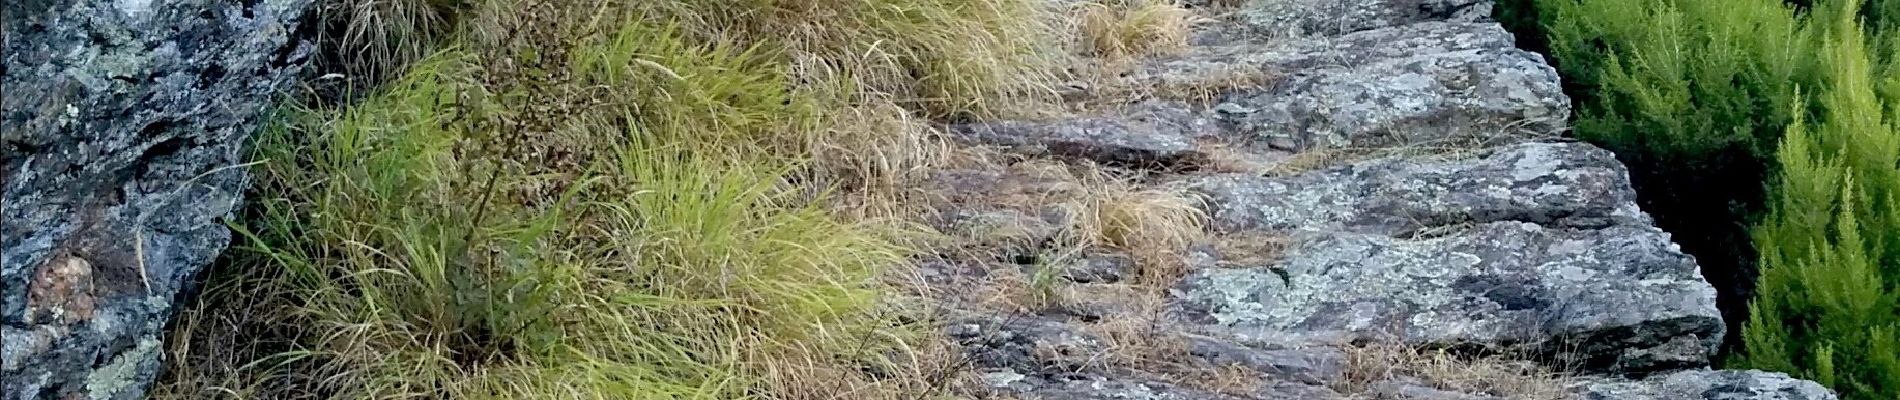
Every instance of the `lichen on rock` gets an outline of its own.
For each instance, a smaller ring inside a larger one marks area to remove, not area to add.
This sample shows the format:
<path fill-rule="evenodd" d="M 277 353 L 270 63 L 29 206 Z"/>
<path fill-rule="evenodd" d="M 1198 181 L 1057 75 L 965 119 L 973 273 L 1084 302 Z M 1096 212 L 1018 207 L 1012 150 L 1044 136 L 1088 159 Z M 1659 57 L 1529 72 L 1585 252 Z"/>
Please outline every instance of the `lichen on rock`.
<path fill-rule="evenodd" d="M 226 247 L 231 238 L 223 221 L 232 215 L 246 186 L 241 147 L 280 94 L 293 83 L 308 54 L 303 17 L 311 0 L 276 0 L 241 2 L 200 0 L 164 1 L 44 0 L 5 3 L 0 84 L 0 178 L 5 199 L 0 210 L 0 336 L 4 336 L 4 368 L 0 368 L 0 387 L 5 399 L 68 398 L 139 399 L 159 368 L 161 330 L 173 313 L 174 297 L 192 292 L 188 282 Z"/>

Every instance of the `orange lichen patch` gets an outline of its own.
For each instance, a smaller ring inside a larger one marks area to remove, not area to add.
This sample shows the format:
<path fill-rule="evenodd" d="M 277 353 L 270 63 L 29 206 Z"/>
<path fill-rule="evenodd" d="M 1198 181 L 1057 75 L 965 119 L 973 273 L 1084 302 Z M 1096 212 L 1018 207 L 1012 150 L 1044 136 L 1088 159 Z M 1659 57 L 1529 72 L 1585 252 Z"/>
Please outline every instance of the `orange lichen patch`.
<path fill-rule="evenodd" d="M 93 266 L 87 260 L 69 255 L 61 255 L 40 266 L 29 286 L 28 314 L 37 322 L 44 323 L 72 324 L 92 319 L 95 308 L 95 299 L 93 293 Z"/>

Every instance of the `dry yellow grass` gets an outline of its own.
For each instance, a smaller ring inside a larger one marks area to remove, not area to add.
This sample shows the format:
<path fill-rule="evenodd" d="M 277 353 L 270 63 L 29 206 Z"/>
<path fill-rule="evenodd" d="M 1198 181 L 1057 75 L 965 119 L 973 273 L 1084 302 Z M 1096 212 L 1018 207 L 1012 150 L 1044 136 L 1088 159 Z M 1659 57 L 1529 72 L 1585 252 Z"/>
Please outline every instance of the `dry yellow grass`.
<path fill-rule="evenodd" d="M 1227 65 L 1214 70 L 1191 74 L 1149 77 L 1155 82 L 1149 84 L 1150 88 L 1157 96 L 1200 104 L 1210 103 L 1222 94 L 1241 89 L 1255 88 L 1269 85 L 1283 78 L 1280 73 L 1249 65 Z"/>
<path fill-rule="evenodd" d="M 1186 339 L 1171 332 L 1172 328 L 1164 315 L 1165 296 L 1153 288 L 1135 285 L 1113 285 L 1092 290 L 1084 295 L 1073 296 L 1079 301 L 1094 301 L 1112 305 L 1117 308 L 1117 312 L 1085 326 L 1085 330 L 1101 338 L 1107 346 L 1105 358 L 1116 365 L 1131 366 L 1175 365 L 1189 361 L 1188 344 Z"/>
<path fill-rule="evenodd" d="M 1219 235 L 1212 240 L 1214 248 L 1220 257 L 1220 266 L 1253 267 L 1269 265 L 1279 260 L 1281 256 L 1293 243 L 1292 238 L 1284 234 L 1259 231 L 1243 231 Z"/>
<path fill-rule="evenodd" d="M 1513 400 L 1554 400 L 1571 398 L 1563 380 L 1564 375 L 1531 362 L 1497 357 L 1460 357 L 1446 351 L 1422 349 L 1392 344 L 1371 344 L 1347 349 L 1348 364 L 1345 376 L 1332 384 L 1336 390 L 1351 395 L 1366 395 L 1377 382 L 1393 379 L 1413 378 L 1436 389 L 1457 392 L 1487 394 Z"/>
<path fill-rule="evenodd" d="M 1088 55 L 1119 62 L 1134 59 L 1177 53 L 1186 49 L 1191 27 L 1200 20 L 1194 13 L 1169 0 L 1103 0 L 1082 3 L 1077 6 L 1076 24 L 1080 38 Z"/>
<path fill-rule="evenodd" d="M 1138 281 L 1153 285 L 1171 285 L 1186 272 L 1181 253 L 1189 246 L 1205 239 L 1206 217 L 1200 207 L 1200 200 L 1181 188 L 1155 187 L 1140 187 L 1125 181 L 1099 175 L 1090 187 L 1085 210 L 1078 219 L 1078 226 L 1091 235 L 1090 241 L 1127 252 L 1136 259 L 1141 269 Z"/>
<path fill-rule="evenodd" d="M 848 82 L 854 87 L 850 91 L 888 94 L 901 105 L 931 118 L 967 115 L 1003 115 L 1053 100 L 1053 83 L 1061 77 L 1059 67 L 1068 63 L 1068 55 L 1060 49 L 1070 36 L 1058 28 L 1062 16 L 1049 2 L 1014 0 L 971 0 L 947 3 L 935 0 L 814 0 L 786 1 L 718 0 L 633 2 L 637 15 L 658 22 L 677 22 L 685 30 L 708 42 L 727 40 L 744 44 L 769 43 L 788 58 L 788 73 L 809 82 Z"/>

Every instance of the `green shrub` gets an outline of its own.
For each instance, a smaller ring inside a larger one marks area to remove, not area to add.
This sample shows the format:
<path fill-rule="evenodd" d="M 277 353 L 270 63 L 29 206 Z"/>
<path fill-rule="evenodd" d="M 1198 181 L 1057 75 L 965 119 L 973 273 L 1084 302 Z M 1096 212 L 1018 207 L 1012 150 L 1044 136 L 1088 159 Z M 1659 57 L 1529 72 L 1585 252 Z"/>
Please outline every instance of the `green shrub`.
<path fill-rule="evenodd" d="M 1895 34 L 1883 33 L 1900 15 L 1900 1 L 1828 1 L 1816 2 L 1682 0 L 1522 0 L 1503 3 L 1501 17 L 1534 45 L 1547 47 L 1577 105 L 1576 135 L 1613 150 L 1630 166 L 1643 206 L 1701 262 L 1706 276 L 1722 291 L 1721 303 L 1732 325 L 1753 314 L 1745 326 L 1731 331 L 1746 342 L 1732 365 L 1783 371 L 1819 381 L 1855 399 L 1894 399 L 1900 374 L 1895 358 L 1900 328 L 1900 213 L 1893 213 L 1900 177 L 1894 170 L 1899 136 L 1891 123 L 1896 107 Z M 1746 309 L 1741 306 L 1756 283 L 1760 286 Z M 1763 206 L 1764 187 L 1773 189 Z M 1750 220 L 1766 209 L 1758 224 Z"/>
<path fill-rule="evenodd" d="M 1819 60 L 1825 67 L 1826 85 L 1814 88 L 1815 98 L 1824 111 L 1816 123 L 1791 125 L 1776 156 L 1780 170 L 1774 181 L 1767 216 L 1752 230 L 1762 255 L 1760 289 L 1750 306 L 1753 317 L 1744 329 L 1745 352 L 1732 361 L 1737 366 L 1785 371 L 1823 383 L 1851 399 L 1889 399 L 1900 397 L 1900 196 L 1900 122 L 1893 99 L 1882 99 L 1876 92 L 1882 73 L 1851 11 L 1816 9 L 1816 22 L 1832 26 Z"/>
<path fill-rule="evenodd" d="M 1796 11 L 1777 0 L 1522 0 L 1504 3 L 1502 15 L 1517 28 L 1538 27 L 1524 34 L 1531 43 L 1545 46 L 1565 80 L 1566 90 L 1576 103 L 1575 135 L 1613 151 L 1629 166 L 1641 205 L 1703 266 L 1705 275 L 1720 291 L 1719 301 L 1732 325 L 1739 324 L 1754 276 L 1754 254 L 1747 235 L 1748 218 L 1759 210 L 1763 185 L 1775 141 L 1803 109 L 1797 89 L 1819 82 L 1813 66 L 1815 35 L 1796 18 Z"/>

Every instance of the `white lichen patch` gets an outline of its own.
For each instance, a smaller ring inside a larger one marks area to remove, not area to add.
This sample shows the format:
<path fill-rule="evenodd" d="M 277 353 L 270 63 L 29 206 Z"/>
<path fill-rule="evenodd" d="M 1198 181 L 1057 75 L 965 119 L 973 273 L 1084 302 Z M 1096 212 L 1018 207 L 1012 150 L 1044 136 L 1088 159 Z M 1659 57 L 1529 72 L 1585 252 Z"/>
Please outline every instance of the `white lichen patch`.
<path fill-rule="evenodd" d="M 93 370 L 87 377 L 85 387 L 92 400 L 110 400 L 123 391 L 141 385 L 136 376 L 142 364 L 156 357 L 160 342 L 155 338 L 148 336 L 140 339 L 137 345 L 120 353 L 106 365 Z"/>

